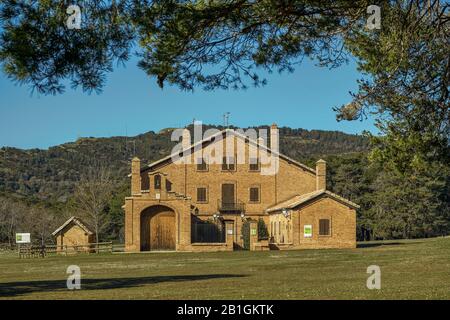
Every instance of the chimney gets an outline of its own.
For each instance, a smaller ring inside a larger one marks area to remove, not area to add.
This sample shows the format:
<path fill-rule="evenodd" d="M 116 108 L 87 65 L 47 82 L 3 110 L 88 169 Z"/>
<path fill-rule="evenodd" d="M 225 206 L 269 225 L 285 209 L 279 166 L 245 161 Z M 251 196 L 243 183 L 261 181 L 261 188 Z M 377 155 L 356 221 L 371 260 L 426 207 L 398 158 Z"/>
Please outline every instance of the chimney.
<path fill-rule="evenodd" d="M 265 141 L 263 137 L 258 137 L 257 139 L 257 143 L 261 145 L 265 145 Z"/>
<path fill-rule="evenodd" d="M 137 195 L 141 195 L 141 185 L 140 164 L 140 159 L 136 157 L 135 156 L 132 160 L 132 165 L 131 188 L 131 192 L 132 196 Z"/>
<path fill-rule="evenodd" d="M 275 151 L 278 152 L 279 152 L 279 139 L 278 128 L 276 124 L 275 123 L 271 125 L 270 132 L 270 148 Z"/>
<path fill-rule="evenodd" d="M 184 129 L 183 131 L 182 140 L 182 145 L 183 151 L 191 146 L 191 138 L 190 131 L 188 129 Z"/>
<path fill-rule="evenodd" d="M 326 190 L 326 161 L 325 161 L 321 159 L 316 163 L 316 190 Z"/>

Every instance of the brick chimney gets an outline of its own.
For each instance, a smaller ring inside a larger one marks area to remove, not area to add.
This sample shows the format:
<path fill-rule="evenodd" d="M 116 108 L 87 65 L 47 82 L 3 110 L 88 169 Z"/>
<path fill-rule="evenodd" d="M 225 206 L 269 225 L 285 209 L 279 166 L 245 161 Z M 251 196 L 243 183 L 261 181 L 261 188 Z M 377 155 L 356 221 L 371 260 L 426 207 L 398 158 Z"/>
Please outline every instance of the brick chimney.
<path fill-rule="evenodd" d="M 135 156 L 132 160 L 132 167 L 131 172 L 132 170 L 131 181 L 131 192 L 132 196 L 137 195 L 141 195 L 141 185 L 140 164 L 140 159 L 136 157 Z"/>
<path fill-rule="evenodd" d="M 183 151 L 191 146 L 191 138 L 190 131 L 188 129 L 184 129 L 183 132 L 182 139 L 182 143 Z"/>
<path fill-rule="evenodd" d="M 325 161 L 321 159 L 316 163 L 316 190 L 325 190 L 326 188 L 326 161 Z"/>
<path fill-rule="evenodd" d="M 265 147 L 265 144 L 266 146 L 265 141 L 263 137 L 258 137 L 257 139 L 257 143 L 261 145 L 264 145 Z"/>
<path fill-rule="evenodd" d="M 270 132 L 270 148 L 275 151 L 279 152 L 279 141 L 278 128 L 276 124 L 275 123 L 271 125 Z"/>

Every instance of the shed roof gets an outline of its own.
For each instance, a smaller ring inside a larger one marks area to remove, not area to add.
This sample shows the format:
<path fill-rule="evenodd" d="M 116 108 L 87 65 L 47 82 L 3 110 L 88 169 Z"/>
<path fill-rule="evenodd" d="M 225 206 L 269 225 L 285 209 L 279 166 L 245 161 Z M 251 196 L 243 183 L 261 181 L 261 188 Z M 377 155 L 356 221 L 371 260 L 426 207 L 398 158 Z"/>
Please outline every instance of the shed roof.
<path fill-rule="evenodd" d="M 74 216 L 68 219 L 68 220 L 52 233 L 53 236 L 57 235 L 59 233 L 70 224 L 72 223 L 77 225 L 90 235 L 94 234 L 94 233 L 90 227 L 79 218 Z"/>
<path fill-rule="evenodd" d="M 331 192 L 327 190 L 320 190 L 309 193 L 295 196 L 287 200 L 281 202 L 271 207 L 270 207 L 265 211 L 269 213 L 286 209 L 292 209 L 305 203 L 309 201 L 317 198 L 323 195 L 342 203 L 347 206 L 356 209 L 360 208 L 359 205 L 351 201 Z"/>

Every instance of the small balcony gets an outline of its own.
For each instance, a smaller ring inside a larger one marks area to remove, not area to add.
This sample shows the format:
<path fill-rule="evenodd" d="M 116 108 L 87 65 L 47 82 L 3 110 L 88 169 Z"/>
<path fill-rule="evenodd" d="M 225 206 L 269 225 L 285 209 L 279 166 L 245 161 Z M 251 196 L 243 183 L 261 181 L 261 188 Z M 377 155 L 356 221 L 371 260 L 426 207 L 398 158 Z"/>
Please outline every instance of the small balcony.
<path fill-rule="evenodd" d="M 223 212 L 233 212 L 240 213 L 245 211 L 245 206 L 244 202 L 240 201 L 230 202 L 224 201 L 219 199 L 218 202 L 218 211 Z"/>

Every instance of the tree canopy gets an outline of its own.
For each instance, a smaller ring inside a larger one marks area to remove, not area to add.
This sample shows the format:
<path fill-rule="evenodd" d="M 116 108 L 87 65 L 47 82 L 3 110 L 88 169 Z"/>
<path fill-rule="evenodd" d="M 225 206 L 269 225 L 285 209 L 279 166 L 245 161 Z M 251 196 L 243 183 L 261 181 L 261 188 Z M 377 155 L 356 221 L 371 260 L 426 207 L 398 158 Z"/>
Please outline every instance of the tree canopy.
<path fill-rule="evenodd" d="M 335 106 L 338 120 L 360 120 L 370 113 L 374 114 L 383 137 L 373 137 L 373 158 L 394 163 L 395 168 L 405 171 L 429 161 L 450 161 L 449 136 L 450 132 L 449 89 L 450 60 L 449 31 L 449 5 L 446 1 L 390 0 L 370 1 L 324 0 L 147 0 L 79 1 L 83 18 L 80 30 L 71 30 L 66 27 L 68 1 L 44 0 L 3 0 L 0 5 L 0 20 L 2 25 L 0 41 L 0 60 L 7 75 L 14 81 L 29 85 L 40 93 L 55 94 L 63 92 L 67 82 L 88 92 L 101 90 L 105 82 L 105 75 L 113 69 L 114 63 L 127 61 L 132 53 L 140 56 L 139 67 L 156 80 L 161 88 L 166 84 L 176 85 L 185 90 L 245 89 L 250 85 L 265 85 L 267 81 L 259 76 L 261 70 L 290 72 L 306 58 L 315 60 L 320 66 L 335 68 L 354 56 L 362 74 L 357 92 L 352 93 L 353 101 L 343 106 Z M 375 4 L 381 8 L 381 29 L 367 29 L 368 7 Z"/>

